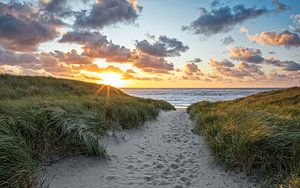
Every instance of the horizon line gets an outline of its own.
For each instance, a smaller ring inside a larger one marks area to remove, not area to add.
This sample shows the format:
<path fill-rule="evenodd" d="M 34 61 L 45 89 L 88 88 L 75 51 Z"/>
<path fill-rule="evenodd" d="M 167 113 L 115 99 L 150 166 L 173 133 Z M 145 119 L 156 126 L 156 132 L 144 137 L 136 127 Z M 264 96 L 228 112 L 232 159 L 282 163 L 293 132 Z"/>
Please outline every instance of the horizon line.
<path fill-rule="evenodd" d="M 154 86 L 153 88 L 147 87 L 149 88 L 143 87 L 145 88 L 139 87 L 127 87 L 117 88 L 120 89 L 284 89 L 296 87 L 300 87 L 300 86 L 293 86 L 289 87 L 196 87 L 192 88 L 186 87 L 187 88 L 181 87 L 177 88 L 169 87 L 159 87 L 155 88 Z"/>

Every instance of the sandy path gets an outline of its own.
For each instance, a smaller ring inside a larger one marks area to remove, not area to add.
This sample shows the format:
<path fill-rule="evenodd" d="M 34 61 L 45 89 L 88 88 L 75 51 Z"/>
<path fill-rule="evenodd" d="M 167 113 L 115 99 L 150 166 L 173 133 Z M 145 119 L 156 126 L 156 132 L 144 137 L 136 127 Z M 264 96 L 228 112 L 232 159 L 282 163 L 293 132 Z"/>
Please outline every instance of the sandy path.
<path fill-rule="evenodd" d="M 94 158 L 77 157 L 63 160 L 58 163 L 54 164 L 46 169 L 47 174 L 47 178 L 52 179 L 50 187 L 64 188 L 68 187 L 72 188 L 81 187 L 175 187 L 219 187 L 241 188 L 253 187 L 253 184 L 248 181 L 246 177 L 240 174 L 230 173 L 225 172 L 222 168 L 214 164 L 208 151 L 201 137 L 191 132 L 192 124 L 187 113 L 180 111 L 173 111 L 169 112 L 162 112 L 158 118 L 154 121 L 148 122 L 143 126 L 136 130 L 132 130 L 121 132 L 125 137 L 125 141 L 111 136 L 104 139 L 109 153 L 113 157 L 110 161 Z"/>

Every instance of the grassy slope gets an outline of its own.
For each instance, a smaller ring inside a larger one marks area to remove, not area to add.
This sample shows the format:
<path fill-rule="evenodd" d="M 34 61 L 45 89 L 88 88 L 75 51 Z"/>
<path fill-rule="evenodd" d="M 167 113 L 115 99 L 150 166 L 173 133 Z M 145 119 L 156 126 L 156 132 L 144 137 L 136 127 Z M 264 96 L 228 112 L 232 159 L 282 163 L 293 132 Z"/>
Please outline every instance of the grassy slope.
<path fill-rule="evenodd" d="M 163 101 L 145 99 L 129 96 L 117 89 L 110 87 L 102 87 L 99 85 L 69 80 L 40 77 L 29 77 L 5 75 L 0 75 L 0 187 L 30 187 L 36 185 L 36 177 L 38 169 L 45 164 L 51 161 L 49 157 L 56 156 L 63 156 L 81 154 L 106 156 L 105 149 L 103 149 L 99 141 L 106 131 L 111 129 L 132 128 L 137 126 L 148 120 L 155 118 L 158 114 L 160 110 L 172 110 L 173 106 Z"/>
<path fill-rule="evenodd" d="M 212 150 L 214 157 L 228 168 L 237 168 L 242 170 L 247 173 L 251 173 L 255 172 L 261 179 L 263 186 L 269 186 L 273 185 L 291 187 L 300 187 L 300 88 L 292 88 L 285 90 L 280 90 L 260 93 L 244 98 L 231 101 L 211 103 L 212 102 L 200 102 L 192 105 L 187 109 L 196 123 L 195 132 L 204 135 L 211 150 Z"/>

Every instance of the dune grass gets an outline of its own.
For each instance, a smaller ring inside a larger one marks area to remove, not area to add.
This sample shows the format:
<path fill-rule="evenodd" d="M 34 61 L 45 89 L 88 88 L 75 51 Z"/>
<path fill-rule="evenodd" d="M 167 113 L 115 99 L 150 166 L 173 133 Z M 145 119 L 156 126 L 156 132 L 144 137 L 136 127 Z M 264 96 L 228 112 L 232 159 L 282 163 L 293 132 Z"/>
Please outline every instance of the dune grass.
<path fill-rule="evenodd" d="M 102 146 L 100 140 L 103 135 L 109 130 L 125 129 L 137 127 L 146 121 L 157 117 L 160 110 L 172 110 L 175 108 L 168 103 L 163 101 L 145 99 L 129 96 L 119 90 L 112 87 L 76 81 L 42 77 L 33 77 L 4 75 L 0 75 L 0 187 L 33 187 L 37 185 L 37 173 L 41 167 L 50 163 L 54 158 L 81 154 L 88 155 L 107 157 L 106 151 Z"/>
<path fill-rule="evenodd" d="M 220 102 L 201 102 L 191 105 L 187 110 L 196 124 L 194 131 L 204 136 L 216 160 L 229 169 L 239 169 L 249 174 L 257 175 L 263 187 L 300 187 L 300 88 L 294 88 L 265 92 L 232 101 Z"/>

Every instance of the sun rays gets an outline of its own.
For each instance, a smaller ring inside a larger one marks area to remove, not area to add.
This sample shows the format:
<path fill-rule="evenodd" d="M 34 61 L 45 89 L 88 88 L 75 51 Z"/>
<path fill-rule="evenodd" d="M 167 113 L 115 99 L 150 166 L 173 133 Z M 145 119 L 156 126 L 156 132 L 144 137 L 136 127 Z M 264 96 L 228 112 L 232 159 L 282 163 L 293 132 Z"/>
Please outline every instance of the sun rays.
<path fill-rule="evenodd" d="M 113 72 L 106 72 L 99 74 L 99 78 L 102 79 L 98 81 L 98 83 L 120 88 L 125 86 L 130 82 L 127 80 L 123 80 L 123 76 L 120 74 Z"/>

